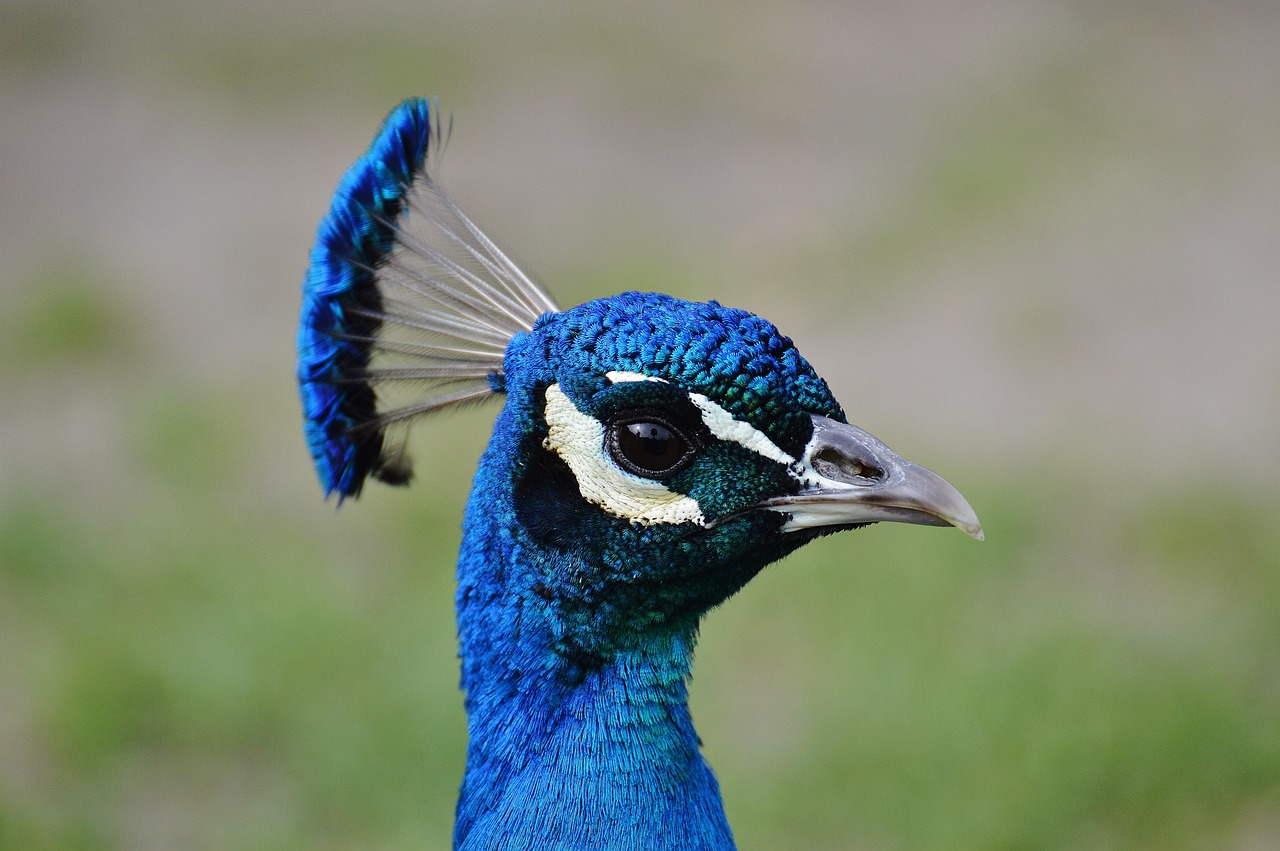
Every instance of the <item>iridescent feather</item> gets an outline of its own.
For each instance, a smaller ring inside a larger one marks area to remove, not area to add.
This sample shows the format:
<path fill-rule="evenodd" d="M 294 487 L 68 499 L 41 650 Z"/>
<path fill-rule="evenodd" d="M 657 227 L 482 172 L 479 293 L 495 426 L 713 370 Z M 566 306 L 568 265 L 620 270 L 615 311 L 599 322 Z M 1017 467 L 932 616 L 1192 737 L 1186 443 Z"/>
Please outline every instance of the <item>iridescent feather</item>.
<path fill-rule="evenodd" d="M 421 414 L 487 398 L 502 388 L 503 355 L 508 341 L 518 332 L 530 330 L 540 315 L 558 310 L 551 297 L 524 275 L 459 209 L 432 176 L 445 138 L 426 100 L 410 98 L 390 113 L 368 151 L 342 177 L 328 212 L 319 225 L 303 287 L 297 369 L 304 414 L 304 432 L 326 495 L 358 496 L 368 475 L 392 484 L 407 483 L 411 472 L 402 448 L 407 422 Z"/>

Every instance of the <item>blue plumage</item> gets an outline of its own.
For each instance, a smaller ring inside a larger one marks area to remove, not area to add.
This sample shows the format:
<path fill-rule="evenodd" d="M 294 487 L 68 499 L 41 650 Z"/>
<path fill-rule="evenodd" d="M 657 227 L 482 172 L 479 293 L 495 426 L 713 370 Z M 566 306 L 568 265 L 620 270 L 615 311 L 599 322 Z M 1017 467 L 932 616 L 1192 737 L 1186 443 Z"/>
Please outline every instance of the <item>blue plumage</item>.
<path fill-rule="evenodd" d="M 358 495 L 365 477 L 375 470 L 381 450 L 381 432 L 359 428 L 374 416 L 374 393 L 361 377 L 370 360 L 370 339 L 377 333 L 382 299 L 376 284 L 376 270 L 395 244 L 395 224 L 402 211 L 404 195 L 424 163 L 432 132 L 427 103 L 410 99 L 389 115 L 366 155 L 348 170 L 337 187 L 329 212 L 319 226 L 303 288 L 303 303 L 298 333 L 298 377 L 303 406 L 306 439 L 327 496 L 336 491 L 341 497 Z"/>
<path fill-rule="evenodd" d="M 392 114 L 368 154 L 346 174 L 318 236 L 305 286 L 298 362 L 307 438 L 326 492 L 356 496 L 368 474 L 395 482 L 407 479 L 407 462 L 387 434 L 418 414 L 496 394 L 506 396 L 466 505 L 456 604 L 470 739 L 453 840 L 458 848 L 722 849 L 734 846 L 716 780 L 701 755 L 687 705 L 687 684 L 699 620 L 769 564 L 819 535 L 883 520 L 955 526 L 982 537 L 974 512 L 949 484 L 848 423 L 827 385 L 773 324 L 745 311 L 644 293 L 624 293 L 560 311 L 465 217 L 433 181 L 425 159 L 433 136 L 424 101 L 408 101 Z M 388 401 L 406 387 L 408 401 Z"/>

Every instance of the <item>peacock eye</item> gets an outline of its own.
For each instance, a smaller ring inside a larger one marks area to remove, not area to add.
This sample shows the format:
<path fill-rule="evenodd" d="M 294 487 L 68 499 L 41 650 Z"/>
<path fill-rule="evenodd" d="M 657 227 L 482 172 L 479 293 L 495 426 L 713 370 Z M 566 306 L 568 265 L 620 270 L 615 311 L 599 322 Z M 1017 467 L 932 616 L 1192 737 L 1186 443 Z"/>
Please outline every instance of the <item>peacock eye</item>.
<path fill-rule="evenodd" d="M 653 419 L 638 419 L 617 422 L 609 430 L 609 451 L 614 460 L 627 471 L 646 478 L 659 479 L 671 476 L 684 466 L 693 456 L 692 442 L 673 426 Z"/>

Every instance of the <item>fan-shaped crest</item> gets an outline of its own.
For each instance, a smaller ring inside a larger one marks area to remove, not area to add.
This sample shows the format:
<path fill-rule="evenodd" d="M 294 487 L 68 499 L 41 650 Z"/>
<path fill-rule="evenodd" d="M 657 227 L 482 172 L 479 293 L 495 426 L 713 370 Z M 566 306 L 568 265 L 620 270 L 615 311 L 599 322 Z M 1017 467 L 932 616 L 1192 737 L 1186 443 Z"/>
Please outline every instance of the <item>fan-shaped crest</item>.
<path fill-rule="evenodd" d="M 514 333 L 531 329 L 538 316 L 558 309 L 547 293 L 535 285 L 471 222 L 437 184 L 432 173 L 445 137 L 425 100 L 411 98 L 392 111 L 367 152 L 342 176 L 328 213 L 319 225 L 303 290 L 297 365 L 307 441 L 326 494 L 357 497 L 367 476 L 402 485 L 411 476 L 401 436 L 388 435 L 418 415 L 486 398 L 500 388 L 504 349 Z"/>

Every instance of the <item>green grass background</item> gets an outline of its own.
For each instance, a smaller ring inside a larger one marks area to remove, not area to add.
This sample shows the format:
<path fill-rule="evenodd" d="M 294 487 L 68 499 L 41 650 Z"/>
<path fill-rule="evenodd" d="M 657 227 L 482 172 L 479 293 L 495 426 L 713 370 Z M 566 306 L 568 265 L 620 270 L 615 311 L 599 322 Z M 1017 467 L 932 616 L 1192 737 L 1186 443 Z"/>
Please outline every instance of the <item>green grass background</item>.
<path fill-rule="evenodd" d="M 466 745 L 452 620 L 453 562 L 463 501 L 493 408 L 445 416 L 416 428 L 417 484 L 407 492 L 377 488 L 338 511 L 322 503 L 302 445 L 291 375 L 293 321 L 310 234 L 339 175 L 399 97 L 438 93 L 458 118 L 445 169 L 453 194 L 567 304 L 634 286 L 741 304 L 776 319 L 827 376 L 857 422 L 958 484 L 983 518 L 986 543 L 934 529 L 881 526 L 820 541 L 766 572 L 705 622 L 693 688 L 694 713 L 743 849 L 1280 849 L 1280 355 L 1276 335 L 1280 151 L 1280 16 L 1264 4 L 1037 3 L 748 4 L 729 10 L 563 4 L 113 3 L 8 2 L 0 7 L 0 358 L 0 849 L 445 849 Z"/>

